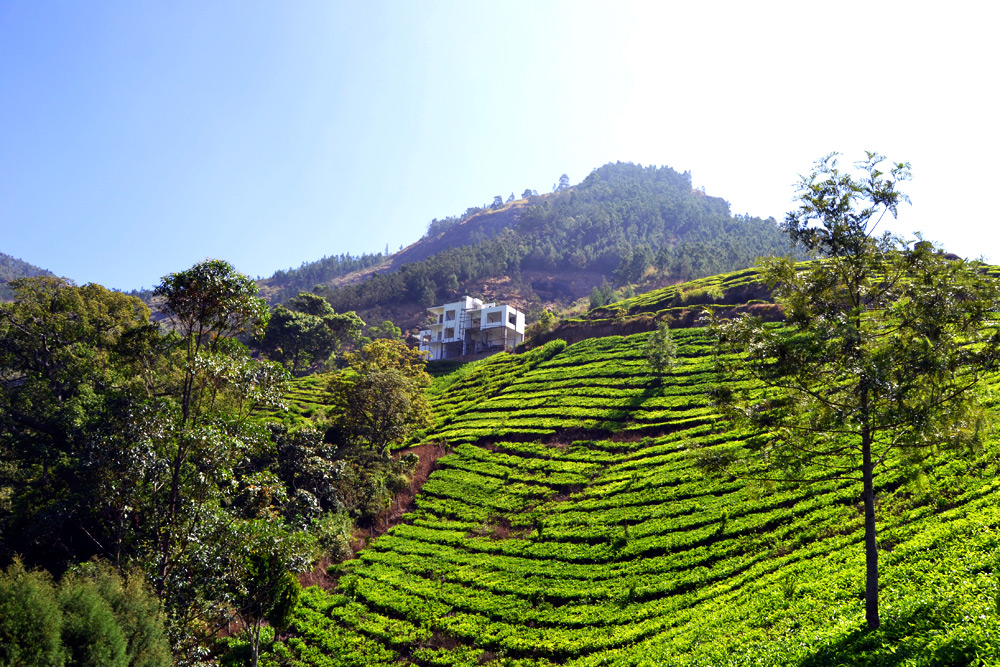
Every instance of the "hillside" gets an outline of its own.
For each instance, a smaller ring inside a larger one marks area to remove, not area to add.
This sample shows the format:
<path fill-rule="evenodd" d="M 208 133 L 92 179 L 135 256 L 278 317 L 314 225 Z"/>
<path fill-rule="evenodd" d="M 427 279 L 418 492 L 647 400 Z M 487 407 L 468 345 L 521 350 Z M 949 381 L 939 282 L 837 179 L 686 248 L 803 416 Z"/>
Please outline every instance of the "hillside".
<path fill-rule="evenodd" d="M 301 289 L 316 289 L 339 311 L 356 310 L 368 321 L 388 316 L 404 329 L 416 327 L 424 317 L 424 307 L 466 293 L 509 303 L 535 314 L 544 308 L 561 307 L 590 294 L 605 278 L 616 286 L 641 283 L 646 289 L 751 266 L 756 257 L 792 252 L 774 220 L 732 215 L 727 202 L 692 188 L 690 173 L 618 162 L 596 169 L 578 185 L 510 202 L 494 209 L 470 209 L 462 216 L 432 222 L 425 237 L 394 255 L 332 258 L 281 273 L 261 283 L 271 302 L 285 300 Z"/>
<path fill-rule="evenodd" d="M 5 284 L 14 279 L 24 277 L 42 276 L 43 275 L 50 276 L 54 275 L 49 271 L 36 266 L 22 260 L 0 252 L 0 301 L 8 301 L 13 299 L 13 294 L 10 288 Z"/>
<path fill-rule="evenodd" d="M 556 340 L 526 355 L 499 355 L 438 378 L 432 390 L 436 424 L 422 442 L 446 444 L 450 449 L 417 497 L 414 511 L 345 566 L 333 591 L 309 589 L 288 637 L 272 648 L 272 659 L 290 665 L 549 665 L 861 665 L 943 665 L 994 664 L 1000 657 L 996 554 L 1000 524 L 999 442 L 975 453 L 939 452 L 913 478 L 895 461 L 877 478 L 884 624 L 877 632 L 863 633 L 864 558 L 858 484 L 841 480 L 810 484 L 770 483 L 738 432 L 726 430 L 709 403 L 708 391 L 716 381 L 707 331 L 677 319 L 678 367 L 662 380 L 652 376 L 640 353 L 647 334 L 589 338 L 568 346 Z M 669 315 L 683 298 L 730 302 L 723 307 L 768 306 L 750 271 L 650 293 L 616 306 L 623 316 Z M 739 461 L 724 473 L 720 461 Z"/>

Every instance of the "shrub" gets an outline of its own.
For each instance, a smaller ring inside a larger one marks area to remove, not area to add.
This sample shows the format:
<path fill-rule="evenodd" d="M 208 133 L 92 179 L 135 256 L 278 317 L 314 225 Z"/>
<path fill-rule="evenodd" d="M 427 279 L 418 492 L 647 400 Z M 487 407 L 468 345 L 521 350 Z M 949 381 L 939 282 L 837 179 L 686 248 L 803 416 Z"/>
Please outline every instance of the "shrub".
<path fill-rule="evenodd" d="M 128 665 L 125 639 L 109 603 L 101 596 L 97 586 L 93 581 L 79 577 L 68 577 L 60 585 L 59 598 L 63 611 L 62 639 L 67 655 L 67 664 L 82 667 L 124 667 Z"/>
<path fill-rule="evenodd" d="M 81 567 L 81 573 L 94 583 L 102 598 L 108 602 L 126 642 L 126 657 L 129 667 L 168 667 L 173 663 L 161 605 L 140 570 L 133 570 L 124 580 L 109 563 L 93 562 Z"/>
<path fill-rule="evenodd" d="M 11 667 L 18 665 L 45 667 L 62 667 L 65 658 L 61 637 L 63 617 L 50 575 L 40 571 L 26 572 L 20 561 L 16 561 L 0 574 L 0 667 Z"/>

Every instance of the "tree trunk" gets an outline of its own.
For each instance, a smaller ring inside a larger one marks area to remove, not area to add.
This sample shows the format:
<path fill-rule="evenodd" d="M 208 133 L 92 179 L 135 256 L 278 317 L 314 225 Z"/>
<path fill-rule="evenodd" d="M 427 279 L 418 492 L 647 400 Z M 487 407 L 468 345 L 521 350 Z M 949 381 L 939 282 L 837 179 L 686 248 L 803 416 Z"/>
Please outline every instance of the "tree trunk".
<path fill-rule="evenodd" d="M 868 630 L 873 630 L 880 627 L 880 622 L 878 606 L 879 587 L 878 578 L 878 561 L 874 498 L 872 457 L 871 452 L 871 436 L 866 430 L 862 435 L 863 458 L 863 465 L 862 469 L 864 490 L 863 495 L 865 518 L 866 590 L 866 618 Z"/>
<path fill-rule="evenodd" d="M 260 634 L 261 630 L 260 625 L 260 621 L 258 618 L 249 629 L 251 649 L 251 667 L 258 667 L 259 652 L 260 644 Z"/>

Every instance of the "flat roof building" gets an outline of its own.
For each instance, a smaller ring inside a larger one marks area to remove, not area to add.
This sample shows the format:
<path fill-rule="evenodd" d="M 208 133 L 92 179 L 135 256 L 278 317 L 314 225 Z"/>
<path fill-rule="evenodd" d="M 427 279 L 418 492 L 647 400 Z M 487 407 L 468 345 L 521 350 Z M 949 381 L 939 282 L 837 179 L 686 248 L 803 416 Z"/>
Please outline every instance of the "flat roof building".
<path fill-rule="evenodd" d="M 524 340 L 525 322 L 524 314 L 510 306 L 484 302 L 466 295 L 463 300 L 433 307 L 427 309 L 433 322 L 420 331 L 419 350 L 429 352 L 431 361 L 470 355 L 485 355 L 505 350 L 511 350 Z"/>

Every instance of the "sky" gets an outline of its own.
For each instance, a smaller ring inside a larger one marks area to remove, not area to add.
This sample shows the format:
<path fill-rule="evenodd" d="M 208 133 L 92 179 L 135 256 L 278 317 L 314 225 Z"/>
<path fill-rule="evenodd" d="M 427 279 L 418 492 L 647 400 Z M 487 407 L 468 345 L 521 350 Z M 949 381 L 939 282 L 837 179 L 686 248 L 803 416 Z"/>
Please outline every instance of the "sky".
<path fill-rule="evenodd" d="M 122 289 L 152 287 L 164 276 L 208 257 L 223 258 L 254 278 L 333 254 L 394 251 L 419 239 L 430 221 L 532 189 L 547 193 L 564 172 L 575 184 L 606 162 L 624 161 L 691 171 L 694 185 L 729 202 L 733 212 L 780 219 L 792 208 L 796 182 L 820 156 L 839 150 L 848 164 L 870 149 L 912 165 L 914 179 L 903 188 L 913 200 L 889 229 L 907 235 L 917 231 L 958 255 L 1000 262 L 1000 233 L 992 195 L 999 147 L 997 92 L 1000 41 L 994 36 L 999 10 L 983 2 L 736 2 L 439 1 L 135 2 L 0 0 L 0 251 L 72 279 Z"/>

